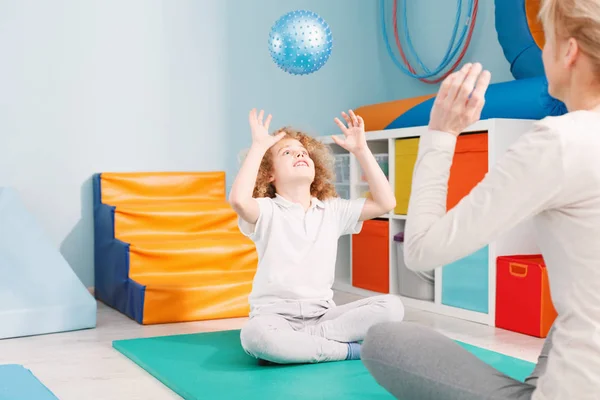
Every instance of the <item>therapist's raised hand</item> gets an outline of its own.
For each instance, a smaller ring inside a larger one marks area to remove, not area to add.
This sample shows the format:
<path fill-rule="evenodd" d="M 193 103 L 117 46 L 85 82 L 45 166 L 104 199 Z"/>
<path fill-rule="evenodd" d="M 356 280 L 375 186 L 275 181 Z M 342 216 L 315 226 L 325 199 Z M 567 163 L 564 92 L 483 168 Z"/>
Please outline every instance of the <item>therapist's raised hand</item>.
<path fill-rule="evenodd" d="M 490 72 L 482 69 L 481 63 L 465 64 L 460 70 L 449 75 L 443 82 L 439 90 L 430 115 L 429 129 L 447 132 L 457 136 L 473 123 L 479 120 L 485 101 L 485 93 L 490 82 L 491 76 Z"/>

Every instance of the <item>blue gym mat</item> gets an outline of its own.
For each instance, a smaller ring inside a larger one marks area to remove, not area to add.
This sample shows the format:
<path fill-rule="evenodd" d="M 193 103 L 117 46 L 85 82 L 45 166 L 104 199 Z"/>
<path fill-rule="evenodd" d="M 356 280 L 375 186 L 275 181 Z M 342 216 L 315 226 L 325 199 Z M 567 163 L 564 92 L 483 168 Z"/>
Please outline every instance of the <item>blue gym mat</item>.
<path fill-rule="evenodd" d="M 378 385 L 360 361 L 348 361 L 307 365 L 264 367 L 258 366 L 256 360 L 246 354 L 240 345 L 239 330 L 226 331 L 113 341 L 113 347 L 185 399 L 242 399 L 246 400 L 261 399 L 295 400 L 312 399 L 355 399 L 392 400 L 392 396 Z M 466 344 L 459 343 L 485 362 L 515 379 L 523 381 L 535 367 L 532 363 Z"/>
<path fill-rule="evenodd" d="M 0 400 L 59 400 L 56 396 L 33 375 L 31 371 L 20 365 L 12 364 L 0 365 Z"/>

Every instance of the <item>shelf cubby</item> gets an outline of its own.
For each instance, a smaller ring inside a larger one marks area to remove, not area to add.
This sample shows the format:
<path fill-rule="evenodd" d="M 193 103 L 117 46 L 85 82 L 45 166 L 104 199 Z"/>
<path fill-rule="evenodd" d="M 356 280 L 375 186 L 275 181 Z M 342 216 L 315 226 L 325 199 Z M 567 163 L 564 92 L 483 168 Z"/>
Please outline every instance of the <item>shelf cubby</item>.
<path fill-rule="evenodd" d="M 388 293 L 400 295 L 406 306 L 410 307 L 494 326 L 495 318 L 496 258 L 503 255 L 524 254 L 539 254 L 539 249 L 535 241 L 531 222 L 525 222 L 515 227 L 478 252 L 468 256 L 479 263 L 470 270 L 463 265 L 440 266 L 422 279 L 429 279 L 433 274 L 434 288 L 433 300 L 424 300 L 400 294 L 400 276 L 399 269 L 402 253 L 398 251 L 398 242 L 394 241 L 394 236 L 404 231 L 407 218 L 405 214 L 396 214 L 394 210 L 378 219 L 388 222 L 388 237 L 389 245 L 381 248 L 387 248 L 389 280 L 386 290 L 375 291 L 359 287 L 353 285 L 353 236 L 348 235 L 339 239 L 338 253 L 334 289 L 365 296 L 370 296 Z M 470 135 L 485 134 L 486 152 L 488 171 L 518 137 L 527 131 L 535 121 L 516 119 L 489 119 L 480 121 L 466 129 L 461 136 Z M 406 139 L 418 139 L 428 128 L 424 126 L 416 127 L 366 132 L 367 142 L 373 154 L 382 156 L 380 160 L 387 159 L 387 174 L 392 190 L 396 190 L 396 141 Z M 360 165 L 355 157 L 333 142 L 330 136 L 323 136 L 319 139 L 331 146 L 334 154 L 347 160 L 346 169 L 341 173 L 349 179 L 336 184 L 337 188 L 343 187 L 348 188 L 347 196 L 352 199 L 364 196 L 368 189 L 368 183 L 362 182 Z M 466 188 L 461 186 L 475 185 L 480 177 L 466 176 L 450 189 L 457 191 L 459 197 Z M 456 298 L 452 299 L 451 293 L 471 291 L 474 300 L 471 305 Z M 463 288 L 450 283 L 462 281 L 467 285 Z M 444 272 L 449 275 L 444 285 Z"/>

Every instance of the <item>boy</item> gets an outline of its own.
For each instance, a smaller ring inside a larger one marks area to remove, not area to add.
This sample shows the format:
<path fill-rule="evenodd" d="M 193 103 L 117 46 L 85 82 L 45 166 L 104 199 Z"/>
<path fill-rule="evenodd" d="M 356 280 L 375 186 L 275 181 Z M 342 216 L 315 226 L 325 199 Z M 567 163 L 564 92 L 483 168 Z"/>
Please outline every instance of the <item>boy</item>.
<path fill-rule="evenodd" d="M 334 280 L 338 240 L 341 235 L 360 233 L 363 221 L 383 215 L 395 207 L 395 197 L 387 180 L 366 143 L 363 119 L 352 112 L 342 113 L 348 128 L 336 117 L 335 121 L 344 134 L 344 139 L 334 138 L 336 143 L 356 156 L 365 173 L 373 199 L 346 200 L 338 198 L 333 183 L 332 156 L 327 146 L 303 133 L 284 128 L 272 135 L 267 134 L 272 115 L 263 122 L 263 110 L 257 115 L 254 108 L 249 115 L 252 138 L 252 144 L 232 187 L 229 198 L 230 203 L 239 216 L 239 230 L 255 242 L 259 261 L 249 300 L 251 308 L 250 319 L 241 331 L 241 343 L 246 352 L 264 363 L 310 363 L 360 358 L 360 344 L 369 328 L 376 323 L 403 320 L 404 308 L 398 297 L 389 295 L 375 296 L 341 306 L 335 305 L 331 288 Z"/>

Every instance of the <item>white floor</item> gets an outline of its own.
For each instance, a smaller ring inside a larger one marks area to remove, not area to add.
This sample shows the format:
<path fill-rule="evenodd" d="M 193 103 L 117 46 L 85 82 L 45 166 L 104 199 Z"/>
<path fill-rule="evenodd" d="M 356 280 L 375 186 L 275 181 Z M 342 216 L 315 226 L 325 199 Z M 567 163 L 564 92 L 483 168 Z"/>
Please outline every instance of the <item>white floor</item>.
<path fill-rule="evenodd" d="M 29 368 L 60 400 L 97 400 L 142 399 L 146 400 L 181 399 L 176 394 L 112 348 L 113 340 L 232 329 L 239 329 L 247 319 L 224 320 L 148 326 L 142 326 L 99 302 L 97 328 L 89 330 L 6 340 L 0 340 L 0 364 L 17 363 Z M 536 361 L 544 340 L 460 320 L 408 309 L 406 319 L 434 328 L 454 339 L 531 361 Z M 357 299 L 356 296 L 337 292 L 335 300 L 339 304 Z"/>

